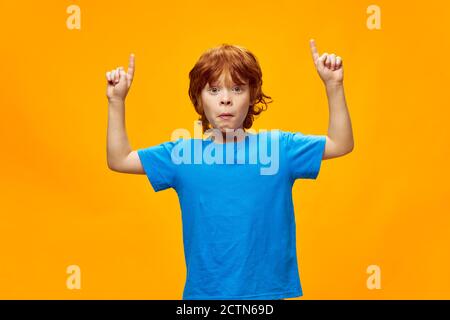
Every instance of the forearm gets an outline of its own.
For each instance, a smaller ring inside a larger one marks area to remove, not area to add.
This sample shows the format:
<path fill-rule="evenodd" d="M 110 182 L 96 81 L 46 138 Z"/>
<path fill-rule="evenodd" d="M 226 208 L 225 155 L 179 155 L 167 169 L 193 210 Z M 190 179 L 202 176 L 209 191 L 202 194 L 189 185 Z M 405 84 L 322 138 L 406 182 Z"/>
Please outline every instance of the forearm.
<path fill-rule="evenodd" d="M 325 85 L 328 100 L 329 112 L 329 118 L 328 137 L 336 143 L 343 152 L 348 152 L 352 150 L 354 145 L 351 121 L 346 102 L 343 83 L 339 84 Z"/>
<path fill-rule="evenodd" d="M 107 139 L 107 155 L 108 167 L 113 168 L 122 161 L 129 155 L 132 150 L 129 143 L 126 130 L 125 119 L 125 104 L 123 100 L 108 100 L 108 116 Z"/>

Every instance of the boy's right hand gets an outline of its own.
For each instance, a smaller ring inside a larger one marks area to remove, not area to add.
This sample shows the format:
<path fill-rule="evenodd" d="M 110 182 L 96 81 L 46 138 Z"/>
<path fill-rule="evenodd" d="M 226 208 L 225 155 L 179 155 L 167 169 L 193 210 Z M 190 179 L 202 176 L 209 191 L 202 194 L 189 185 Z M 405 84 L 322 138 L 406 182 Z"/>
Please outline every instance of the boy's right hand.
<path fill-rule="evenodd" d="M 131 85 L 133 80 L 135 67 L 135 58 L 134 54 L 130 54 L 129 61 L 128 69 L 126 73 L 123 69 L 123 67 L 119 67 L 111 71 L 106 72 L 107 84 L 107 89 L 106 94 L 109 101 L 115 100 L 119 100 L 124 101 Z"/>

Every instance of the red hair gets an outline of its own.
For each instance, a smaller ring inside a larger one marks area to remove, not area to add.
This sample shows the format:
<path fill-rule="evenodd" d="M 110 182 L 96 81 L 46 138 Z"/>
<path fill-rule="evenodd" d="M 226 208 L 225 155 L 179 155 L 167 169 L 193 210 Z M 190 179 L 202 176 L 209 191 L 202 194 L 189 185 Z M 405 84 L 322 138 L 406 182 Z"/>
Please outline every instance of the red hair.
<path fill-rule="evenodd" d="M 228 72 L 235 83 L 239 85 L 243 85 L 248 80 L 250 91 L 250 103 L 248 112 L 243 124 L 244 130 L 251 128 L 255 117 L 263 111 L 267 110 L 267 104 L 273 102 L 270 96 L 265 95 L 262 91 L 262 72 L 256 57 L 249 51 L 246 48 L 235 45 L 223 44 L 217 47 L 209 49 L 203 53 L 195 65 L 189 73 L 190 82 L 189 89 L 189 96 L 194 106 L 196 111 L 200 116 L 199 118 L 202 122 L 203 132 L 212 127 L 211 126 L 202 108 L 201 93 L 207 83 L 213 83 L 218 80 L 223 71 Z"/>

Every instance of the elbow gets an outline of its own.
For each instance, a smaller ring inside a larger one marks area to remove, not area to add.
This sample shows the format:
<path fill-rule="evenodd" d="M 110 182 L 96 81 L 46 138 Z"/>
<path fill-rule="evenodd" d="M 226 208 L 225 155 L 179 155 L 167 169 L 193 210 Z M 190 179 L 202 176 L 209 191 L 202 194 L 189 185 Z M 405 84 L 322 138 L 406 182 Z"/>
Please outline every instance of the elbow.
<path fill-rule="evenodd" d="M 107 166 L 110 170 L 115 172 L 119 172 L 119 168 L 118 168 L 117 164 L 109 159 L 107 161 Z"/>
<path fill-rule="evenodd" d="M 349 144 L 341 145 L 338 149 L 338 156 L 343 156 L 352 152 L 354 148 L 354 144 L 353 142 Z"/>
<path fill-rule="evenodd" d="M 111 164 L 108 162 L 107 167 L 108 165 L 108 169 L 112 171 L 116 171 L 115 167 Z"/>
<path fill-rule="evenodd" d="M 351 153 L 354 149 L 354 143 L 352 140 L 351 145 L 350 143 L 347 147 L 346 145 L 345 151 L 344 155 L 345 154 Z"/>
<path fill-rule="evenodd" d="M 324 154 L 323 159 L 329 159 L 343 156 L 347 154 L 352 152 L 354 148 L 354 144 L 353 139 L 349 142 L 337 142 L 333 140 L 329 137 L 327 137 L 327 143 L 325 149 L 326 149 Z"/>
<path fill-rule="evenodd" d="M 354 149 L 354 141 L 352 141 L 347 147 L 347 153 L 349 153 L 353 151 Z"/>

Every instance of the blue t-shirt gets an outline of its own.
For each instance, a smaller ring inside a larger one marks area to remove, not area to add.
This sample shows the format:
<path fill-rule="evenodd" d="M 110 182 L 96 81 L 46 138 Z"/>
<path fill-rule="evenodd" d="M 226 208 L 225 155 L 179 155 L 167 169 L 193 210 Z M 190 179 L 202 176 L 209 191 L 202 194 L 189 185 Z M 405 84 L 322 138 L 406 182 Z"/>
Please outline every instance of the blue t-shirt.
<path fill-rule="evenodd" d="M 277 299 L 303 296 L 299 275 L 296 251 L 296 227 L 291 189 L 296 179 L 317 179 L 327 138 L 322 135 L 305 135 L 299 132 L 294 133 L 278 130 L 271 130 L 254 134 L 248 133 L 244 140 L 220 144 L 208 139 L 181 139 L 138 150 L 138 154 L 150 184 L 156 192 L 170 188 L 177 192 L 181 209 L 184 251 L 187 274 L 182 299 Z"/>

